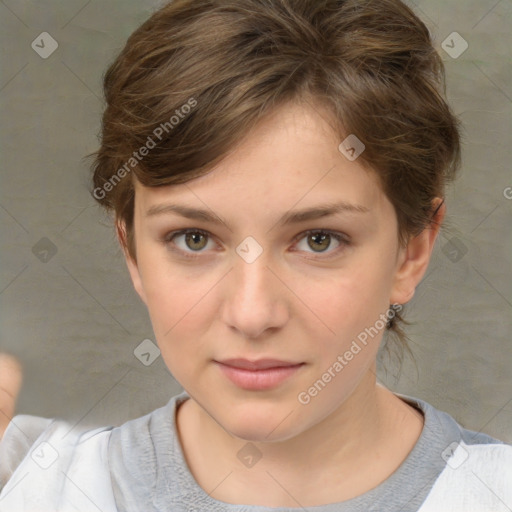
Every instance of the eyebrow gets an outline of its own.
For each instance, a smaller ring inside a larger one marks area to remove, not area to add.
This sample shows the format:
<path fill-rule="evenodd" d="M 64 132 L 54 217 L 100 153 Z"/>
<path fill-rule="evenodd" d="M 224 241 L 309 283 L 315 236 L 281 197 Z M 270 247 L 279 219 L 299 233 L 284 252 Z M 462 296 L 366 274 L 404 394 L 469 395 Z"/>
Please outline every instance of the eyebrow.
<path fill-rule="evenodd" d="M 344 202 L 330 203 L 300 210 L 290 211 L 284 214 L 278 222 L 282 226 L 313 220 L 342 213 L 366 213 L 370 211 L 366 206 Z M 151 206 L 147 211 L 145 216 L 150 217 L 167 214 L 176 214 L 189 219 L 209 222 L 217 225 L 223 224 L 229 227 L 219 216 L 207 210 L 193 208 L 182 205 L 165 203 Z"/>

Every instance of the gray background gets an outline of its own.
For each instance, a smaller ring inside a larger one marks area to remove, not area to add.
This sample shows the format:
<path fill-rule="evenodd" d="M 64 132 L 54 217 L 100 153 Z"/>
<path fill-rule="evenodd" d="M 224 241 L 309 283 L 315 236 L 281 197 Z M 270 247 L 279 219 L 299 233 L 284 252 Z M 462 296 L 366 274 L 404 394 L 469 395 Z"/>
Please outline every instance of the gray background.
<path fill-rule="evenodd" d="M 145 339 L 154 339 L 147 312 L 133 289 L 108 217 L 95 204 L 88 192 L 89 171 L 84 156 L 96 149 L 102 109 L 101 79 L 106 67 L 131 33 L 162 1 L 92 0 L 0 0 L 1 75 L 0 82 L 2 163 L 0 201 L 1 254 L 0 277 L 0 348 L 19 357 L 26 372 L 17 412 L 70 419 L 77 428 L 120 423 L 153 410 L 181 390 L 159 357 L 147 367 L 134 356 L 134 350 Z M 431 267 L 409 307 L 408 318 L 416 323 L 408 329 L 418 368 L 407 358 L 400 376 L 391 362 L 378 376 L 390 389 L 424 399 L 453 415 L 464 426 L 512 442 L 512 370 L 510 261 L 512 253 L 510 230 L 512 185 L 510 141 L 512 92 L 510 58 L 511 0 L 409 1 L 431 31 L 447 68 L 448 99 L 463 122 L 463 165 L 460 179 L 447 193 L 448 222 L 437 243 Z M 440 45 L 455 30 L 468 42 L 468 50 L 454 59 Z M 58 49 L 45 60 L 30 45 L 44 31 L 58 41 Z"/>

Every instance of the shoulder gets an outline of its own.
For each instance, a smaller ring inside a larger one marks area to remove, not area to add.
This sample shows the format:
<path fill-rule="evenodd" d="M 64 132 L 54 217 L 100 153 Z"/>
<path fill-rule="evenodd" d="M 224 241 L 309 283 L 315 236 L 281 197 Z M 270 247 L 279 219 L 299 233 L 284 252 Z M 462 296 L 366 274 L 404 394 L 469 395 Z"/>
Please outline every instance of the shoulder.
<path fill-rule="evenodd" d="M 0 512 L 32 512 L 36 510 L 64 510 L 113 512 L 119 509 L 132 511 L 134 503 L 152 503 L 155 483 L 161 480 L 160 469 L 174 460 L 173 453 L 179 454 L 174 425 L 174 415 L 177 399 L 188 396 L 183 393 L 172 398 L 167 405 L 144 416 L 127 422 L 118 427 L 103 427 L 78 433 L 68 422 L 25 415 L 16 416 L 10 423 L 0 444 Z"/>
<path fill-rule="evenodd" d="M 478 434 L 462 429 L 462 439 L 449 445 L 443 455 L 446 461 L 446 466 L 435 483 L 427 499 L 428 508 L 421 508 L 421 512 L 433 510 L 476 512 L 511 510 L 512 506 L 512 446 L 496 440 L 477 441 L 471 435 Z"/>
<path fill-rule="evenodd" d="M 146 512 L 161 510 L 166 507 L 166 503 L 173 503 L 175 498 L 181 499 L 180 494 L 182 489 L 186 484 L 187 473 L 177 433 L 175 416 L 178 405 L 189 396 L 184 392 L 173 397 L 167 405 L 145 416 L 128 422 L 112 431 L 108 452 L 112 482 L 116 492 L 116 502 L 121 510 L 130 510 L 133 504 L 146 504 Z"/>
<path fill-rule="evenodd" d="M 116 511 L 110 483 L 107 459 L 107 447 L 112 427 L 104 427 L 75 433 L 72 425 L 65 421 L 18 414 L 10 423 L 0 444 L 0 512 L 9 511 L 56 510 L 63 506 L 65 510 L 91 510 L 91 498 L 95 505 L 105 512 Z"/>
<path fill-rule="evenodd" d="M 431 450 L 430 460 L 436 460 L 441 470 L 433 481 L 419 512 L 436 512 L 440 510 L 444 512 L 473 512 L 504 511 L 512 509 L 512 445 L 480 432 L 465 429 L 450 415 L 421 400 L 401 395 L 409 401 L 413 401 L 424 411 L 426 419 L 424 437 L 430 439 L 428 445 Z"/>
<path fill-rule="evenodd" d="M 36 441 L 39 436 L 49 427 L 53 420 L 44 418 L 26 415 L 17 415 L 9 424 L 0 443 L 0 491 L 10 478 L 16 469 L 29 452 L 31 447 Z"/>

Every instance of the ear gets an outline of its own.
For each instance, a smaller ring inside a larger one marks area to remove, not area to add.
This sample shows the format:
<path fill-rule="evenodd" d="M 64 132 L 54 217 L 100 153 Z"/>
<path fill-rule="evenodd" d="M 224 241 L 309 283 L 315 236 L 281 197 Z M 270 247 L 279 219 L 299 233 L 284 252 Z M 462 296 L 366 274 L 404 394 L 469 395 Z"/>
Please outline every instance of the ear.
<path fill-rule="evenodd" d="M 400 249 L 392 292 L 390 299 L 390 304 L 404 304 L 410 301 L 414 295 L 416 288 L 426 272 L 438 233 L 446 212 L 446 206 L 443 199 L 439 198 L 435 198 L 433 202 L 433 208 L 434 214 L 430 222 L 420 234 L 410 238 L 406 247 Z"/>
<path fill-rule="evenodd" d="M 134 287 L 139 296 L 144 303 L 147 304 L 146 297 L 142 283 L 142 281 L 137 262 L 133 258 L 129 252 L 128 247 L 126 226 L 124 220 L 116 219 L 116 231 L 117 237 L 124 255 L 128 270 Z"/>

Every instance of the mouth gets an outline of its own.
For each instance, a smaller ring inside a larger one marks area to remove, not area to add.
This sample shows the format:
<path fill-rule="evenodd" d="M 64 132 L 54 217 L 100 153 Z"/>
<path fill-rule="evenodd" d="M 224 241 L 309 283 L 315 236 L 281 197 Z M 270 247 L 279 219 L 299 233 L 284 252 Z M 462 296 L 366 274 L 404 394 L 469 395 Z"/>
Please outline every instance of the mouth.
<path fill-rule="evenodd" d="M 261 359 L 256 361 L 252 361 L 245 359 L 238 358 L 219 361 L 214 361 L 224 375 L 227 378 L 238 387 L 247 390 L 268 390 L 276 387 L 298 372 L 305 363 L 299 363 L 274 359 Z"/>
<path fill-rule="evenodd" d="M 304 363 L 291 362 L 282 360 L 274 359 L 262 359 L 254 361 L 242 358 L 234 358 L 220 361 L 217 361 L 218 363 L 235 368 L 246 370 L 263 370 L 277 368 L 282 368 L 287 367 L 296 366 Z"/>

